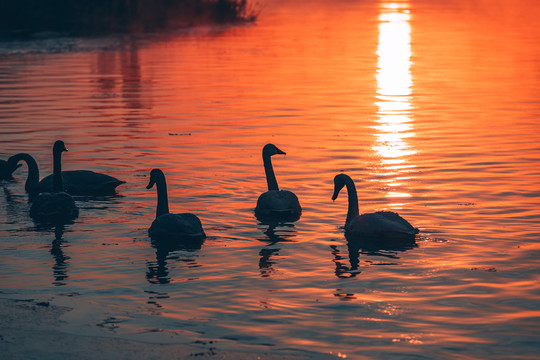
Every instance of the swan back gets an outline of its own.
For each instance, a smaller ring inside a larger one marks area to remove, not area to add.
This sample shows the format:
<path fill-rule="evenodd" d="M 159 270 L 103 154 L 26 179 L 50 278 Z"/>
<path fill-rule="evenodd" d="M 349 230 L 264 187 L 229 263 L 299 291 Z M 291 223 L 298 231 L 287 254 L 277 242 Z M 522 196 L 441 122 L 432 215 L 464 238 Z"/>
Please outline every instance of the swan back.
<path fill-rule="evenodd" d="M 288 221 L 295 221 L 300 217 L 302 210 L 297 196 L 293 192 L 286 190 L 272 190 L 264 193 L 259 196 L 255 210 L 256 217 L 260 219 L 269 218 L 281 218 Z"/>
<path fill-rule="evenodd" d="M 114 195 L 117 187 L 126 182 L 108 175 L 87 170 L 69 170 L 67 171 L 62 171 L 62 178 L 64 190 L 66 192 L 73 195 Z M 52 188 L 53 180 L 53 175 L 48 175 L 37 184 L 34 191 L 39 189 L 39 192 L 48 191 Z"/>
<path fill-rule="evenodd" d="M 346 225 L 345 230 L 347 234 L 366 237 L 381 237 L 385 238 L 402 235 L 406 237 L 415 235 L 420 231 L 416 228 L 415 228 L 397 213 L 388 211 L 380 211 L 373 213 L 368 213 L 360 215 L 354 218 Z"/>
<path fill-rule="evenodd" d="M 46 192 L 38 195 L 32 202 L 30 209 L 30 216 L 35 220 L 54 223 L 64 223 L 69 222 L 77 218 L 79 214 L 79 210 L 71 196 L 64 192 Z"/>
<path fill-rule="evenodd" d="M 154 240 L 177 242 L 176 241 L 190 242 L 203 240 L 206 236 L 200 220 L 196 215 L 189 213 L 182 213 L 178 214 L 168 213 L 157 217 L 152 223 L 148 231 L 148 236 Z"/>

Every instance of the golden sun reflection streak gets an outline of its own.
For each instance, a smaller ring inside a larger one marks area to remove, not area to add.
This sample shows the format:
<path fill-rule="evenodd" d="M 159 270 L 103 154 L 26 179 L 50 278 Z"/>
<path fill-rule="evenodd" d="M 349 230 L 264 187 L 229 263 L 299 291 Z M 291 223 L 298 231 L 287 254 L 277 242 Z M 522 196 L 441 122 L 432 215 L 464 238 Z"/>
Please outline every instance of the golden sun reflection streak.
<path fill-rule="evenodd" d="M 377 94 L 378 118 L 374 127 L 377 131 L 376 138 L 373 149 L 381 158 L 384 173 L 379 175 L 397 175 L 413 165 L 404 164 L 407 156 L 416 153 L 405 140 L 414 136 L 412 122 L 410 115 L 411 105 L 411 96 L 413 83 L 411 72 L 411 30 L 409 22 L 410 17 L 407 4 L 401 3 L 388 3 L 382 5 L 380 19 L 379 30 L 377 84 Z M 392 181 L 388 185 L 392 186 Z"/>

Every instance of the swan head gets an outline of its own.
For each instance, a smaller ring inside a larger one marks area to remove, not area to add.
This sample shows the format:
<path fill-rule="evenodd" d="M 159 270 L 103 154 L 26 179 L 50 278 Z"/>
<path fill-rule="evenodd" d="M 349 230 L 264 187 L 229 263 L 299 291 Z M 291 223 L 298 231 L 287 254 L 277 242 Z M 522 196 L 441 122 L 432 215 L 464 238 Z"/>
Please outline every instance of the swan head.
<path fill-rule="evenodd" d="M 334 192 L 332 196 L 332 200 L 336 200 L 341 189 L 345 186 L 347 181 L 351 179 L 350 178 L 349 176 L 345 174 L 339 174 L 335 176 L 334 181 Z"/>
<path fill-rule="evenodd" d="M 267 156 L 271 156 L 275 155 L 280 154 L 286 155 L 286 153 L 275 146 L 276 145 L 270 144 L 266 144 L 263 148 L 263 157 Z"/>
<path fill-rule="evenodd" d="M 12 179 L 12 173 L 18 168 L 22 166 L 22 164 L 19 164 L 17 160 L 12 155 L 7 161 L 1 160 L 0 161 L 0 180 L 5 179 Z"/>
<path fill-rule="evenodd" d="M 68 150 L 65 145 L 63 141 L 59 140 L 57 140 L 54 144 L 53 149 L 53 153 L 56 153 L 67 152 Z"/>
<path fill-rule="evenodd" d="M 150 173 L 150 180 L 147 186 L 146 187 L 147 189 L 151 189 L 153 186 L 158 180 L 159 179 L 164 178 L 164 174 L 163 174 L 162 170 L 155 168 L 156 169 L 152 169 Z"/>

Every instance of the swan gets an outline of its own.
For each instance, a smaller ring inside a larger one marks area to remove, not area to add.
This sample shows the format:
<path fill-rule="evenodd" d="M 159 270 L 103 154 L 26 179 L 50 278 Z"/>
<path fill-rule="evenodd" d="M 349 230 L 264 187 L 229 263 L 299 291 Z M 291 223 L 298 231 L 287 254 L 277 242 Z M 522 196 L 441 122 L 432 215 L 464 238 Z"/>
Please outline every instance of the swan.
<path fill-rule="evenodd" d="M 30 209 L 30 216 L 36 220 L 41 221 L 62 223 L 63 222 L 68 222 L 78 217 L 79 210 L 71 196 L 63 191 L 63 186 L 61 172 L 61 153 L 67 150 L 63 141 L 55 141 L 53 148 L 53 187 L 52 192 L 43 192 L 33 199 Z"/>
<path fill-rule="evenodd" d="M 18 167 L 22 166 L 22 164 L 17 164 L 15 168 L 10 167 L 10 164 L 5 160 L 0 160 L 0 181 L 3 180 L 11 180 L 13 179 L 12 174 Z"/>
<path fill-rule="evenodd" d="M 334 179 L 334 192 L 331 200 L 336 200 L 341 189 L 346 186 L 348 194 L 348 210 L 345 225 L 345 235 L 357 239 L 376 239 L 384 241 L 400 241 L 409 242 L 414 239 L 419 230 L 415 228 L 408 222 L 395 212 L 385 211 L 380 211 L 359 215 L 358 200 L 356 189 L 353 181 L 347 174 L 337 174 Z"/>
<path fill-rule="evenodd" d="M 72 195 L 105 195 L 114 194 L 116 187 L 126 182 L 111 176 L 87 170 L 70 170 L 61 172 L 64 187 L 64 191 Z M 8 169 L 13 172 L 16 168 L 20 166 L 19 162 L 22 161 L 26 162 L 28 169 L 28 174 L 24 189 L 30 194 L 34 194 L 51 191 L 53 187 L 53 175 L 49 175 L 40 181 L 38 165 L 33 157 L 26 153 L 19 153 L 8 158 Z"/>
<path fill-rule="evenodd" d="M 148 235 L 152 240 L 163 241 L 197 242 L 204 240 L 206 236 L 200 220 L 196 215 L 189 213 L 174 214 L 169 212 L 166 182 L 164 173 L 159 169 L 152 169 L 150 173 L 150 180 L 146 189 L 151 189 L 155 183 L 157 191 L 157 197 L 156 218 L 152 223 L 148 231 Z"/>
<path fill-rule="evenodd" d="M 286 190 L 279 190 L 276 178 L 273 169 L 271 161 L 271 156 L 278 154 L 287 154 L 272 144 L 268 144 L 263 147 L 262 155 L 268 188 L 268 191 L 259 196 L 255 210 L 255 214 L 258 219 L 271 218 L 276 218 L 294 221 L 300 217 L 302 209 L 297 196 L 293 192 Z"/>

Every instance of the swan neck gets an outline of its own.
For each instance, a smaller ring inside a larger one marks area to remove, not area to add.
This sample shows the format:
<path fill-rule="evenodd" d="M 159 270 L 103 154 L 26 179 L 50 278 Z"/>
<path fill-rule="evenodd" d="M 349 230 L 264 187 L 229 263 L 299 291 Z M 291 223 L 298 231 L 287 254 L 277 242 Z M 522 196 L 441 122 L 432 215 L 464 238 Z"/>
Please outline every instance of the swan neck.
<path fill-rule="evenodd" d="M 268 191 L 274 190 L 278 191 L 279 189 L 276 178 L 273 168 L 271 160 L 271 156 L 267 154 L 263 154 L 263 160 L 266 177 L 268 187 Z"/>
<path fill-rule="evenodd" d="M 61 151 L 53 151 L 53 192 L 62 192 L 63 190 L 62 176 L 61 161 Z"/>
<path fill-rule="evenodd" d="M 352 179 L 347 179 L 346 184 L 348 196 L 348 210 L 347 214 L 346 223 L 347 224 L 355 217 L 359 215 L 358 198 L 356 188 Z"/>
<path fill-rule="evenodd" d="M 27 164 L 28 172 L 26 181 L 25 186 L 25 190 L 28 192 L 39 183 L 39 169 L 37 163 L 34 158 L 30 155 L 26 153 L 20 153 L 12 156 L 9 160 L 11 163 L 13 160 L 13 165 L 17 166 L 16 165 L 19 161 L 23 161 Z"/>
<path fill-rule="evenodd" d="M 164 214 L 169 214 L 168 202 L 168 198 L 166 182 L 164 177 L 161 177 L 156 180 L 157 197 L 156 218 Z"/>

